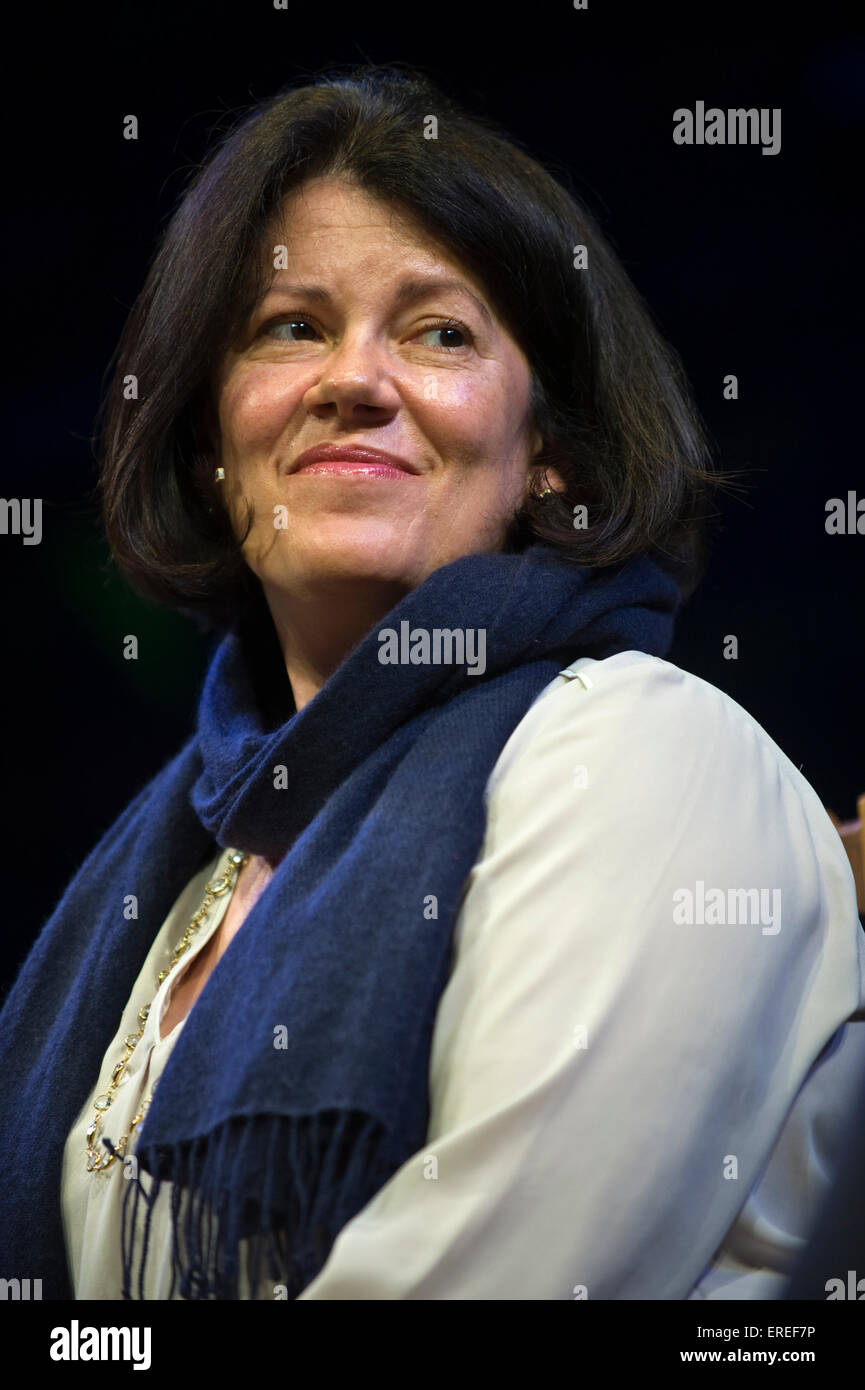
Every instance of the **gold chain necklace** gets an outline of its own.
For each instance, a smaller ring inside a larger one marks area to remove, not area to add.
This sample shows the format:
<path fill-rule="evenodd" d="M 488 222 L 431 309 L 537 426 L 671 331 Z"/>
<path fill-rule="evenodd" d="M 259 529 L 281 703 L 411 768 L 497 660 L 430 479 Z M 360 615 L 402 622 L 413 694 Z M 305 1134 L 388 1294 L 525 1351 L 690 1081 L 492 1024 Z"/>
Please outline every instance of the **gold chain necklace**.
<path fill-rule="evenodd" d="M 104 1115 L 113 1102 L 115 1093 L 128 1061 L 143 1035 L 153 1000 L 150 1005 L 142 1006 L 138 1015 L 140 1026 L 137 1033 L 127 1035 L 124 1041 L 125 1054 L 113 1069 L 111 1082 L 106 1092 L 96 1097 L 94 1105 L 97 1112 L 86 1131 L 87 1171 L 106 1170 L 115 1160 L 123 1157 L 130 1135 L 143 1120 L 152 1099 L 152 1092 L 146 1099 L 127 1132 L 116 1145 L 111 1147 L 107 1157 L 97 1151 L 95 1144 Z M 187 926 L 167 969 L 159 972 L 157 979 L 159 987 L 189 947 L 192 936 L 206 917 L 215 900 L 234 887 L 238 873 L 249 856 L 238 851 L 229 851 L 228 866 L 224 873 L 206 884 L 204 899 Z M 105 1145 L 110 1145 L 110 1140 L 104 1140 Z"/>

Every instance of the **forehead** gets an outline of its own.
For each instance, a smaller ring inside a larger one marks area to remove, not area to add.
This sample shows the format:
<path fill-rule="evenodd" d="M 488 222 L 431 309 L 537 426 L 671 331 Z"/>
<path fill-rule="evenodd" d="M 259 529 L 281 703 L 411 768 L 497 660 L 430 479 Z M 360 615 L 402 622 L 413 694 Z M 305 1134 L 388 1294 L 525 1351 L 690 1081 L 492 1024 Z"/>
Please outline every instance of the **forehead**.
<path fill-rule="evenodd" d="M 322 230 L 356 231 L 368 227 L 385 231 L 399 240 L 432 240 L 431 236 L 412 215 L 408 209 L 369 192 L 351 180 L 332 177 L 323 177 L 310 180 L 287 194 L 281 204 L 274 220 L 288 232 L 301 235 Z"/>
<path fill-rule="evenodd" d="M 409 209 L 375 196 L 348 180 L 324 177 L 311 180 L 286 196 L 269 226 L 274 242 L 284 244 L 292 260 L 331 266 L 336 271 L 350 261 L 354 271 L 363 263 L 381 270 L 387 262 L 428 270 L 449 270 L 477 292 L 485 295 L 484 286 L 433 231 L 423 225 Z"/>

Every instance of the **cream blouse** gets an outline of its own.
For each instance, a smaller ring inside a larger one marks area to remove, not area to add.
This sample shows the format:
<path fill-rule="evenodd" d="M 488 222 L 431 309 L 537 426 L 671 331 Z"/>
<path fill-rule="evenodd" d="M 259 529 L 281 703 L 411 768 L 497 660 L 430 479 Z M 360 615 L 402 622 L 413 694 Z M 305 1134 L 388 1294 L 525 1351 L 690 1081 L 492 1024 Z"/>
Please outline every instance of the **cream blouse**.
<path fill-rule="evenodd" d="M 455 927 L 452 971 L 437 1010 L 430 1061 L 430 1119 L 426 1141 L 342 1230 L 324 1266 L 299 1299 L 343 1300 L 777 1299 L 838 1163 L 849 1113 L 865 1068 L 865 940 L 857 917 L 852 873 L 841 842 L 813 789 L 759 724 L 721 690 L 663 660 L 634 651 L 573 662 L 546 687 L 506 743 L 488 782 L 486 839 L 464 892 Z M 184 1022 L 160 1041 L 159 1025 L 177 982 L 221 922 L 231 893 L 219 897 L 172 975 L 155 987 L 212 877 L 227 865 L 227 849 L 186 885 L 152 945 L 94 1085 L 65 1143 L 61 1195 L 67 1255 L 76 1299 L 120 1300 L 123 1163 L 87 1172 L 85 1132 L 144 1004 L 154 1005 L 101 1130 L 117 1144 L 162 1073 Z M 147 1299 L 168 1298 L 171 1274 L 170 1192 L 164 1185 L 152 1216 Z M 254 1297 L 280 1297 L 279 1288 L 266 1285 Z M 231 945 L 215 969 L 232 970 Z"/>

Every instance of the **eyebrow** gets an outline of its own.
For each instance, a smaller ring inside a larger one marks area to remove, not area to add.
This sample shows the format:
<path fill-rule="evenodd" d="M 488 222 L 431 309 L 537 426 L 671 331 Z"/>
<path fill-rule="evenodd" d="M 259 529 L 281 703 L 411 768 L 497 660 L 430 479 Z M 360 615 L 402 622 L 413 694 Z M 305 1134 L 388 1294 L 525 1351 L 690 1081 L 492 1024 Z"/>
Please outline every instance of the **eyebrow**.
<path fill-rule="evenodd" d="M 457 291 L 472 300 L 490 328 L 494 328 L 493 320 L 488 307 L 461 282 L 455 279 L 423 278 L 404 279 L 397 287 L 394 296 L 396 304 L 401 306 L 442 291 Z M 323 287 L 315 285 L 299 285 L 273 282 L 262 297 L 262 301 L 274 293 L 290 293 L 322 303 L 331 304 L 332 298 L 329 292 Z"/>

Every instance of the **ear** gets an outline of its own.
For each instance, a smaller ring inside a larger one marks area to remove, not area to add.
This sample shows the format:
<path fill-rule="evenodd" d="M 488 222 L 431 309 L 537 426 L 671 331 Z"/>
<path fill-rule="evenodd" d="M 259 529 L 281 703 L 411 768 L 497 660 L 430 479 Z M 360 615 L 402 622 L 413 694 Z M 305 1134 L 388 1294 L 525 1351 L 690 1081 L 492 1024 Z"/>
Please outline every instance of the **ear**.
<path fill-rule="evenodd" d="M 550 464 L 544 462 L 543 455 L 545 448 L 545 441 L 539 432 L 535 429 L 532 440 L 532 457 L 526 481 L 527 492 L 531 485 L 533 474 L 539 473 L 540 490 L 550 488 L 557 492 L 565 492 L 566 485 L 558 469 Z"/>
<path fill-rule="evenodd" d="M 540 465 L 542 472 L 544 488 L 548 487 L 557 492 L 564 493 L 566 485 L 558 469 L 554 467 L 545 465 Z"/>

